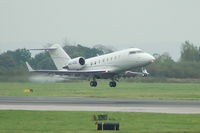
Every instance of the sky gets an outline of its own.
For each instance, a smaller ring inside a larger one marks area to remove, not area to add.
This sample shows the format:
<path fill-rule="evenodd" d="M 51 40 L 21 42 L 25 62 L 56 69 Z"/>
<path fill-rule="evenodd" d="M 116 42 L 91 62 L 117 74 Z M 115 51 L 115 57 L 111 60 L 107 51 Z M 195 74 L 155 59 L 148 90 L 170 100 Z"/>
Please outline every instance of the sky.
<path fill-rule="evenodd" d="M 59 43 L 61 44 L 66 40 L 72 44 L 80 44 L 91 47 L 96 44 L 100 44 L 117 49 L 123 49 L 131 47 L 138 47 L 150 53 L 157 53 L 161 54 L 167 52 L 177 61 L 179 57 L 181 44 L 188 40 L 198 47 L 200 44 L 200 19 L 199 15 L 200 11 L 200 0 L 0 0 L 0 51 L 1 53 L 7 50 L 13 50 L 19 48 L 42 48 L 48 43 Z"/>

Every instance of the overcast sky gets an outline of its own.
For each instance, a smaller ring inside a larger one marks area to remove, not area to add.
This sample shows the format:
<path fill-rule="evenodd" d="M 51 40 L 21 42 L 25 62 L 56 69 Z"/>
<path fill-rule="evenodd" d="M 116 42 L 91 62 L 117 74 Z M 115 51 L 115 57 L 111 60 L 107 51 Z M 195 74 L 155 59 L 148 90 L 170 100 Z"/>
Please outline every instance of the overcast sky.
<path fill-rule="evenodd" d="M 188 40 L 196 45 L 200 45 L 200 0 L 0 0 L 0 52 L 10 49 L 43 47 L 47 43 L 63 43 L 65 39 L 72 43 L 79 43 L 87 46 L 91 46 L 97 44 L 102 44 L 108 46 L 112 46 L 118 49 L 123 49 L 131 47 L 139 47 L 150 53 L 158 53 L 169 52 L 174 59 L 178 59 L 180 51 L 180 45 L 186 40 Z"/>

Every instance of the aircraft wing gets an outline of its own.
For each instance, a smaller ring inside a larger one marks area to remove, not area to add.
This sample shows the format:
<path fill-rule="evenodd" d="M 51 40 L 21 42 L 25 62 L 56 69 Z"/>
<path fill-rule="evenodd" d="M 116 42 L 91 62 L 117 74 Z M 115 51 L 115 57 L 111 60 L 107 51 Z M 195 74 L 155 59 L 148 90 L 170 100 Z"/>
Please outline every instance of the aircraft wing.
<path fill-rule="evenodd" d="M 28 63 L 27 61 L 26 63 L 27 67 L 30 73 L 31 72 L 45 73 L 49 73 L 49 74 L 51 73 L 59 75 L 63 75 L 78 74 L 92 74 L 105 73 L 109 73 L 109 71 L 107 70 L 36 70 L 32 69 L 32 68 Z"/>

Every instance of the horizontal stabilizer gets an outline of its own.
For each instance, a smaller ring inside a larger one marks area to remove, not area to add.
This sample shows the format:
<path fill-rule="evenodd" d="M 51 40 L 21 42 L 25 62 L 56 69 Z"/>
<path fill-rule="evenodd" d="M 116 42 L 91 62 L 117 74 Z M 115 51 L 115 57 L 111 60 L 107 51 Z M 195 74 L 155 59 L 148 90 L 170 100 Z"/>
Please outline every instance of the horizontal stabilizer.
<path fill-rule="evenodd" d="M 58 48 L 40 48 L 38 49 L 28 49 L 31 50 L 56 50 Z"/>

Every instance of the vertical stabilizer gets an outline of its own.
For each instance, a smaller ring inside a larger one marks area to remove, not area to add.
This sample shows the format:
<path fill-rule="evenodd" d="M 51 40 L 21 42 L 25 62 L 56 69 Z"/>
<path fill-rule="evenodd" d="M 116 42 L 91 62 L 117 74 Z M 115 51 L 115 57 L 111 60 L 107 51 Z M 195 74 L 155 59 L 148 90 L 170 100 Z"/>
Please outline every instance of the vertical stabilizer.
<path fill-rule="evenodd" d="M 50 49 L 51 50 L 48 50 L 51 57 L 54 63 L 58 70 L 59 70 L 63 69 L 64 65 L 66 65 L 71 58 L 70 57 L 59 44 L 55 44 L 51 46 Z"/>

